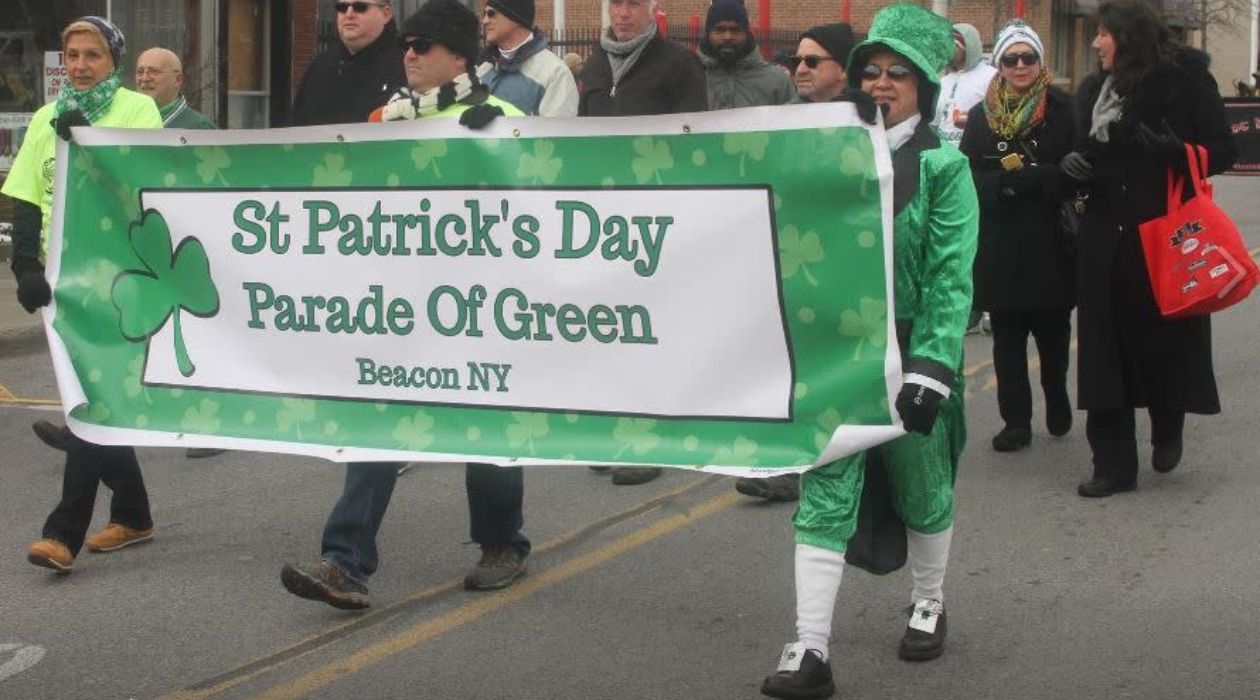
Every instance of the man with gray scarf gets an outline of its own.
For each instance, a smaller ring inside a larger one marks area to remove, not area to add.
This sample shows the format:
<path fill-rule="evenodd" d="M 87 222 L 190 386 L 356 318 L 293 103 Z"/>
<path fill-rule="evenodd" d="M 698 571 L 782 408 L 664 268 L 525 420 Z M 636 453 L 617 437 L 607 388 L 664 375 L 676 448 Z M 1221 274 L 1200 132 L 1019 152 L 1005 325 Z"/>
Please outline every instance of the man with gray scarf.
<path fill-rule="evenodd" d="M 608 0 L 611 27 L 601 36 L 600 45 L 586 62 L 578 80 L 580 93 L 579 116 L 616 116 L 665 114 L 706 111 L 708 107 L 705 71 L 696 55 L 659 34 L 654 18 L 657 0 Z M 611 470 L 613 484 L 622 485 L 641 484 L 659 477 L 662 470 L 657 467 L 618 467 Z M 592 468 L 603 473 L 607 468 Z"/>
<path fill-rule="evenodd" d="M 616 116 L 665 114 L 704 111 L 708 109 L 705 71 L 696 55 L 659 34 L 654 19 L 657 0 L 608 0 L 610 27 L 601 37 L 601 42 L 585 65 L 579 79 L 580 91 L 579 116 Z"/>

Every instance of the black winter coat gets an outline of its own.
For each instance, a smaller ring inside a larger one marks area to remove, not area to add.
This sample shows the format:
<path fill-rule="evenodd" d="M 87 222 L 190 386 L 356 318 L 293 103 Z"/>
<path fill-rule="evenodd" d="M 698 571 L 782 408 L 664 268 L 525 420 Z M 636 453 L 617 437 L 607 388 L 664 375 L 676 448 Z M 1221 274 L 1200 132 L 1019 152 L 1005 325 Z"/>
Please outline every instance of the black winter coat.
<path fill-rule="evenodd" d="M 579 116 L 617 116 L 667 114 L 704 111 L 708 110 L 706 74 L 698 57 L 692 52 L 658 34 L 651 39 L 638 59 L 613 90 L 611 64 L 605 50 L 598 46 L 584 67 L 579 79 Z"/>
<path fill-rule="evenodd" d="M 403 64 L 403 48 L 395 26 L 391 23 L 386 25 L 380 37 L 358 53 L 352 54 L 340 42 L 317 56 L 308 68 L 295 94 L 290 124 L 295 126 L 367 122 L 371 112 L 386 103 L 394 92 L 407 85 Z"/>
<path fill-rule="evenodd" d="M 1156 307 L 1137 229 L 1138 224 L 1166 213 L 1166 173 L 1170 163 L 1141 149 L 1134 139 L 1136 124 L 1143 123 L 1158 131 L 1165 119 L 1182 140 L 1207 147 L 1211 175 L 1225 170 L 1234 162 L 1236 152 L 1216 83 L 1208 71 L 1209 58 L 1199 50 L 1180 48 L 1175 64 L 1154 68 L 1124 99 L 1120 117 L 1110 125 L 1110 140 L 1104 144 L 1088 136 L 1092 109 L 1101 90 L 1103 76 L 1088 77 L 1078 91 L 1079 145 L 1093 164 L 1094 176 L 1078 242 L 1079 308 L 1078 396 L 1081 409 L 1109 409 L 1150 406 L 1207 414 L 1220 412 L 1219 401 L 1212 363 L 1210 317 L 1164 320 Z M 1185 159 L 1171 163 L 1184 174 Z"/>
<path fill-rule="evenodd" d="M 1074 146 L 1075 119 L 1071 97 L 1056 88 L 1049 88 L 1044 122 L 1012 142 L 1001 138 L 990 129 L 982 102 L 971 110 L 959 147 L 969 159 L 980 205 L 979 242 L 974 267 L 974 305 L 975 309 L 1009 311 L 1069 309 L 1075 304 L 1076 289 L 1074 248 L 1059 226 L 1058 209 L 1063 197 L 1074 189 L 1074 183 L 1059 170 L 1059 162 Z M 1025 168 L 1009 172 L 1001 167 L 1000 158 L 1014 152 L 1025 156 Z"/>

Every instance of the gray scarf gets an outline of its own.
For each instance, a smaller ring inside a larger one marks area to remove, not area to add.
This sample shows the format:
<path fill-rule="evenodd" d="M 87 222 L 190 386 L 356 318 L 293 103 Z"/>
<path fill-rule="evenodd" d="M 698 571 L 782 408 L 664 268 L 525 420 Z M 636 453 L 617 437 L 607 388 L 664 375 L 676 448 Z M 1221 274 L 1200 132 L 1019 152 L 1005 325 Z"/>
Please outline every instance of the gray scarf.
<path fill-rule="evenodd" d="M 1114 75 L 1108 75 L 1104 82 L 1100 93 L 1093 107 L 1090 136 L 1100 143 L 1107 143 L 1109 139 L 1109 124 L 1120 117 L 1123 99 L 1114 91 Z"/>
<path fill-rule="evenodd" d="M 657 25 L 653 22 L 643 33 L 624 42 L 616 40 L 611 30 L 601 36 L 600 42 L 601 46 L 608 55 L 612 72 L 613 92 L 623 76 L 638 62 L 648 43 L 657 33 Z"/>

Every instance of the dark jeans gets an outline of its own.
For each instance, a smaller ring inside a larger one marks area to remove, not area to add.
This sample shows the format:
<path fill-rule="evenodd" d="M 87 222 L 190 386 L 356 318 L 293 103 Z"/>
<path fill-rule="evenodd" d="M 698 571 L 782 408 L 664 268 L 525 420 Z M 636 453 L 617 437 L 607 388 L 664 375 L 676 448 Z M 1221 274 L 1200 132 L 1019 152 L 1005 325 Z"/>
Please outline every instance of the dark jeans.
<path fill-rule="evenodd" d="M 380 565 L 376 538 L 397 479 L 397 470 L 403 464 L 394 462 L 349 463 L 342 493 L 326 523 L 322 541 L 322 556 L 337 565 L 351 578 L 364 585 Z M 520 467 L 503 468 L 485 464 L 469 463 L 466 467 L 466 483 L 472 541 L 480 545 L 511 545 L 527 555 L 532 544 L 521 532 L 523 525 L 523 471 Z"/>
<path fill-rule="evenodd" d="M 61 500 L 46 520 L 41 536 L 63 542 L 76 556 L 83 544 L 92 516 L 99 483 L 104 483 L 113 493 L 110 506 L 110 521 L 136 529 L 148 529 L 153 527 L 147 494 L 134 449 L 130 447 L 103 446 L 72 438 L 66 453 Z"/>
<path fill-rule="evenodd" d="M 1040 379 L 1048 406 L 1068 406 L 1067 373 L 1069 361 L 1070 329 L 1071 309 L 1027 311 L 992 311 L 990 315 L 993 339 L 993 355 L 1000 415 L 1007 426 L 1030 428 L 1032 416 L 1032 396 L 1030 386 L 1027 352 L 1028 335 L 1033 335 L 1040 360 Z"/>
<path fill-rule="evenodd" d="M 1133 408 L 1103 410 L 1093 409 L 1087 412 L 1086 435 L 1093 454 L 1094 478 L 1108 479 L 1118 483 L 1128 484 L 1136 480 L 1138 469 L 1135 416 Z M 1152 445 L 1164 445 L 1181 441 L 1183 432 L 1185 413 L 1179 410 L 1153 407 L 1148 409 L 1152 425 Z"/>

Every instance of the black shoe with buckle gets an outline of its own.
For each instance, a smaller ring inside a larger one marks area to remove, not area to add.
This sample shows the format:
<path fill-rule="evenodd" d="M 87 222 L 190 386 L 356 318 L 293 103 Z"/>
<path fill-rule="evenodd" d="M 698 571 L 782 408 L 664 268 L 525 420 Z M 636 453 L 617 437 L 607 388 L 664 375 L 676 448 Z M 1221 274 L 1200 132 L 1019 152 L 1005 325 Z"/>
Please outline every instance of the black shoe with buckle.
<path fill-rule="evenodd" d="M 777 671 L 764 679 L 761 691 L 764 695 L 775 698 L 796 699 L 829 698 L 834 694 L 835 688 L 830 666 L 818 650 L 806 648 L 803 642 L 795 642 L 785 646 L 781 656 Z"/>
<path fill-rule="evenodd" d="M 291 593 L 303 598 L 323 602 L 338 609 L 357 610 L 370 607 L 367 588 L 349 577 L 340 567 L 328 560 L 322 559 L 312 564 L 287 564 L 282 568 L 281 577 L 282 585 Z"/>
<path fill-rule="evenodd" d="M 464 587 L 468 590 L 495 590 L 508 587 L 526 573 L 526 555 L 511 545 L 482 545 L 482 556 L 473 570 L 464 578 Z"/>
<path fill-rule="evenodd" d="M 918 600 L 910 610 L 910 620 L 900 644 L 899 658 L 909 661 L 925 661 L 935 659 L 943 653 L 947 629 L 946 613 L 941 602 L 933 599 Z"/>

